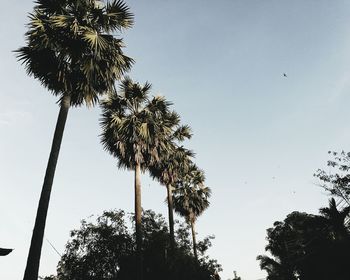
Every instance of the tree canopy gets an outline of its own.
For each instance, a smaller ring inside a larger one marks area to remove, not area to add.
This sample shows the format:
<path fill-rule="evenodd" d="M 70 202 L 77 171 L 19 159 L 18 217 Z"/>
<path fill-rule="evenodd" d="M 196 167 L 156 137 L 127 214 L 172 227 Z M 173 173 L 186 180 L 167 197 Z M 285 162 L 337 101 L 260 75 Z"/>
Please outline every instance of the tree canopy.
<path fill-rule="evenodd" d="M 299 212 L 293 212 L 287 216 L 284 221 L 278 221 L 274 223 L 273 227 L 267 230 L 267 238 L 268 244 L 265 249 L 273 256 L 260 255 L 256 258 L 260 261 L 260 267 L 268 273 L 267 280 L 303 280 L 316 279 L 320 280 L 332 279 L 343 280 L 347 279 L 350 272 L 348 261 L 350 257 L 350 236 L 349 225 L 346 224 L 345 218 L 349 213 L 348 209 L 337 210 L 334 199 L 331 199 L 328 207 L 320 209 L 320 215 L 315 215 Z"/>
<path fill-rule="evenodd" d="M 134 264 L 136 242 L 133 229 L 129 227 L 133 214 L 127 214 L 121 210 L 106 211 L 93 222 L 83 220 L 80 229 L 71 231 L 71 238 L 66 245 L 66 249 L 57 267 L 57 275 L 46 279 L 65 280 L 111 280 L 136 279 Z M 147 209 L 143 214 L 142 220 L 143 236 L 144 279 L 154 280 L 159 279 L 190 279 L 207 280 L 217 277 L 217 273 L 221 268 L 217 261 L 209 258 L 206 254 L 207 249 L 211 246 L 210 237 L 206 238 L 200 242 L 199 250 L 201 257 L 198 264 L 191 254 L 191 242 L 186 224 L 177 223 L 176 231 L 177 249 L 174 258 L 168 258 L 169 246 L 168 226 L 162 216 Z"/>

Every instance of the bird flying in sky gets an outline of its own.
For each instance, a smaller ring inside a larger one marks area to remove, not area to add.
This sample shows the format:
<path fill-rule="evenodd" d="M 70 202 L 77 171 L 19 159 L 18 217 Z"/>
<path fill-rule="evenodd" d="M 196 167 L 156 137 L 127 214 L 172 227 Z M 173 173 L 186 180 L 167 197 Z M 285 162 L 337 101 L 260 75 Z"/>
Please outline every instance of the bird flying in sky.
<path fill-rule="evenodd" d="M 285 73 L 283 73 L 283 77 L 287 77 L 287 74 Z"/>
<path fill-rule="evenodd" d="M 0 256 L 5 256 L 12 252 L 13 250 L 14 249 L 10 249 L 0 248 Z"/>

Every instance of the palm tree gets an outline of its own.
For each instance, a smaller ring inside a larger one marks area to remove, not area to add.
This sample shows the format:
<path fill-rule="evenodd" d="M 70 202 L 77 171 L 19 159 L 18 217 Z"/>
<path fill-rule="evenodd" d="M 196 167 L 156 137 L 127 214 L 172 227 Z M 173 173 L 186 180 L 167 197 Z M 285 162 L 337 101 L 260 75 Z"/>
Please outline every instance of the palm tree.
<path fill-rule="evenodd" d="M 102 128 L 101 141 L 104 147 L 107 151 L 118 159 L 118 167 L 134 170 L 135 178 L 134 186 L 135 190 L 135 221 L 136 237 L 137 271 L 138 279 L 142 279 L 142 238 L 141 215 L 142 210 L 141 205 L 141 171 L 145 171 L 149 166 L 153 165 L 160 160 L 160 151 L 167 152 L 172 148 L 168 140 L 174 133 L 179 123 L 179 117 L 176 113 L 169 110 L 170 103 L 160 96 L 149 99 L 149 93 L 152 85 L 148 83 L 142 85 L 133 82 L 130 78 L 125 78 L 122 82 L 120 88 L 120 94 L 112 90 L 101 104 L 102 108 L 102 115 L 101 124 Z"/>
<path fill-rule="evenodd" d="M 295 276 L 295 274 L 293 268 L 287 263 L 282 262 L 282 261 L 277 258 L 276 260 L 265 255 L 259 255 L 256 259 L 260 261 L 260 268 L 268 273 L 267 280 L 293 280 L 300 279 Z"/>
<path fill-rule="evenodd" d="M 113 33 L 132 26 L 133 22 L 133 15 L 129 12 L 129 8 L 121 1 L 107 2 L 104 6 L 100 1 L 90 0 L 79 0 L 75 1 L 61 0 L 37 0 L 33 12 L 30 16 L 29 29 L 26 34 L 27 45 L 17 50 L 17 58 L 24 64 L 28 74 L 39 80 L 51 93 L 59 98 L 60 109 L 38 207 L 24 278 L 26 280 L 37 280 L 42 245 L 47 214 L 52 186 L 63 134 L 69 108 L 73 106 L 79 106 L 84 103 L 88 106 L 92 106 L 98 101 L 99 95 L 112 88 L 115 80 L 120 78 L 131 67 L 133 60 L 122 53 L 123 44 L 122 39 L 114 37 Z"/>
<path fill-rule="evenodd" d="M 329 206 L 324 208 L 321 208 L 319 211 L 322 216 L 326 219 L 326 221 L 330 226 L 332 230 L 335 239 L 339 239 L 350 238 L 349 232 L 345 221 L 348 216 L 349 216 L 350 212 L 350 206 L 348 206 L 339 211 L 337 208 L 337 204 L 334 198 L 329 199 Z"/>
<path fill-rule="evenodd" d="M 188 170 L 191 163 L 190 159 L 194 156 L 193 152 L 182 147 L 180 147 L 176 146 L 168 153 L 162 153 L 162 156 L 159 162 L 154 165 L 149 167 L 150 173 L 152 177 L 158 179 L 160 183 L 166 187 L 167 191 L 168 218 L 169 220 L 170 242 L 171 253 L 174 253 L 175 243 L 174 229 L 173 206 L 172 192 L 176 182 L 179 178 L 180 174 L 185 174 Z M 175 135 L 178 140 L 183 140 L 183 138 L 190 138 L 191 135 L 189 127 L 183 126 L 185 127 L 180 127 Z M 180 133 L 180 137 L 178 137 L 178 133 Z"/>
<path fill-rule="evenodd" d="M 204 185 L 205 177 L 203 171 L 199 169 L 196 165 L 192 164 L 188 172 L 177 182 L 177 186 L 173 194 L 174 207 L 175 211 L 185 218 L 187 223 L 191 226 L 193 245 L 193 250 L 195 258 L 198 259 L 195 228 L 195 223 L 197 219 L 210 205 L 209 200 L 211 193 L 210 188 Z"/>

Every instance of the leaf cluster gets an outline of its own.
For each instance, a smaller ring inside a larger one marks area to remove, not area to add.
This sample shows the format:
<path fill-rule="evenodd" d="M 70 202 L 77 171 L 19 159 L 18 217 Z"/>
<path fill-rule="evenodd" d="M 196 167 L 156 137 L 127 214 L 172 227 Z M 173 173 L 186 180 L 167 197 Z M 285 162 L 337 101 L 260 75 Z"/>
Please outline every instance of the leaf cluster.
<path fill-rule="evenodd" d="M 16 51 L 18 59 L 25 65 L 28 74 L 33 76 L 37 79 L 56 96 L 71 95 L 71 105 L 76 106 L 83 104 L 92 105 L 98 101 L 99 95 L 112 88 L 116 79 L 120 79 L 123 74 L 130 69 L 134 61 L 122 52 L 123 44 L 122 39 L 116 37 L 113 32 L 131 27 L 133 23 L 133 16 L 129 9 L 123 1 L 113 1 L 106 4 L 95 0 L 79 0 L 75 1 L 61 0 L 38 0 L 33 12 L 29 17 L 28 30 L 25 35 L 26 39 L 26 45 Z"/>
<path fill-rule="evenodd" d="M 106 99 L 101 102 L 102 112 L 101 124 L 102 130 L 101 139 L 104 149 L 117 158 L 119 167 L 130 169 L 135 169 L 136 164 L 140 164 L 143 170 L 160 161 L 161 155 L 167 153 L 173 149 L 169 137 L 173 136 L 175 132 L 178 133 L 180 118 L 178 114 L 170 109 L 171 103 L 161 96 L 150 97 L 151 84 L 147 83 L 143 85 L 133 82 L 130 78 L 126 77 L 121 83 L 119 91 L 110 91 Z"/>
<path fill-rule="evenodd" d="M 320 180 L 320 185 L 327 191 L 332 195 L 339 197 L 350 205 L 350 154 L 343 151 L 339 152 L 329 151 L 328 153 L 332 158 L 326 162 L 329 169 L 329 172 L 322 169 L 318 169 L 314 175 L 316 177 Z"/>
<path fill-rule="evenodd" d="M 204 172 L 197 167 L 196 165 L 192 164 L 186 174 L 182 174 L 184 175 L 176 182 L 176 187 L 173 194 L 174 208 L 177 213 L 183 217 L 189 222 L 193 222 L 208 208 L 210 204 L 209 199 L 211 195 L 211 191 L 210 188 L 204 185 L 205 177 Z"/>

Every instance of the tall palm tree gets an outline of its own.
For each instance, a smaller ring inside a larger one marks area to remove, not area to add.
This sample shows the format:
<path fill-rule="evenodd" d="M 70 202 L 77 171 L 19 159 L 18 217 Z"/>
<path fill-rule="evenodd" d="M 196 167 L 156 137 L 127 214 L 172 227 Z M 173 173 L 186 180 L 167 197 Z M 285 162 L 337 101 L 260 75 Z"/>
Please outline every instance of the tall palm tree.
<path fill-rule="evenodd" d="M 198 259 L 196 240 L 195 223 L 197 219 L 210 205 L 209 200 L 211 193 L 210 188 L 204 185 L 205 177 L 203 171 L 199 169 L 196 165 L 192 164 L 189 171 L 177 182 L 177 186 L 173 194 L 174 208 L 177 213 L 185 218 L 187 223 L 191 226 L 193 245 L 193 250 L 195 258 Z"/>
<path fill-rule="evenodd" d="M 151 84 L 147 83 L 143 85 L 134 82 L 129 78 L 125 78 L 120 85 L 120 94 L 112 90 L 101 104 L 102 108 L 102 114 L 101 125 L 102 129 L 101 140 L 105 150 L 106 150 L 118 159 L 118 167 L 125 168 L 134 171 L 135 207 L 136 251 L 137 255 L 137 271 L 138 279 L 142 279 L 142 237 L 141 216 L 142 212 L 141 203 L 141 171 L 144 171 L 160 159 L 160 151 L 167 152 L 172 148 L 169 144 L 168 138 L 173 135 L 179 123 L 179 117 L 176 113 L 169 110 L 170 103 L 160 96 L 150 99 L 149 95 L 151 88 Z"/>
<path fill-rule="evenodd" d="M 104 5 L 100 1 L 90 0 L 37 0 L 33 11 L 30 15 L 29 29 L 26 34 L 27 45 L 17 50 L 17 58 L 24 64 L 28 74 L 39 80 L 51 93 L 59 98 L 60 109 L 57 122 L 40 198 L 24 276 L 24 280 L 37 280 L 42 245 L 47 214 L 52 186 L 63 134 L 69 108 L 73 106 L 79 106 L 84 103 L 88 106 L 92 106 L 98 101 L 99 95 L 112 88 L 115 80 L 120 78 L 131 67 L 133 60 L 122 53 L 123 40 L 113 35 L 116 31 L 131 27 L 133 23 L 133 15 L 129 12 L 129 8 L 121 1 L 108 2 Z"/>
<path fill-rule="evenodd" d="M 161 153 L 162 155 L 160 161 L 153 165 L 149 167 L 150 173 L 152 177 L 157 179 L 160 183 L 166 187 L 167 191 L 168 218 L 169 220 L 170 242 L 171 253 L 175 252 L 174 251 L 175 245 L 174 226 L 173 209 L 173 205 L 172 192 L 176 182 L 179 178 L 180 174 L 185 174 L 188 170 L 190 166 L 191 162 L 191 158 L 195 155 L 193 152 L 182 147 L 178 147 L 175 143 L 175 146 L 170 152 L 166 153 Z M 180 127 L 175 135 L 178 140 L 183 140 L 183 138 L 190 138 L 191 135 L 189 127 L 183 126 L 185 127 Z M 181 137 L 176 136 L 180 132 Z"/>
<path fill-rule="evenodd" d="M 350 206 L 348 206 L 339 211 L 337 208 L 337 204 L 334 198 L 329 199 L 329 206 L 324 208 L 319 209 L 320 214 L 324 217 L 331 228 L 335 239 L 339 239 L 350 238 L 350 234 L 345 222 L 346 218 L 349 216 L 350 212 Z"/>

